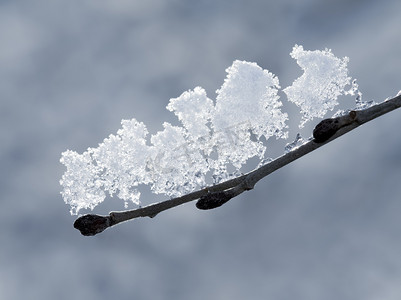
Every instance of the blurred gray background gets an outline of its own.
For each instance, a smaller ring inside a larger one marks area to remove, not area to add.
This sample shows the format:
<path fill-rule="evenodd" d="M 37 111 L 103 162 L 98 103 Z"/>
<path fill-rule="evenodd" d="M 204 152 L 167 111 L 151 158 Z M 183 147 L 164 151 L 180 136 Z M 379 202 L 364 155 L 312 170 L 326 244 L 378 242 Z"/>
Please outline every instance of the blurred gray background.
<path fill-rule="evenodd" d="M 145 123 L 152 134 L 160 130 L 164 121 L 178 124 L 174 115 L 164 108 L 170 99 L 198 85 L 205 88 L 212 99 L 225 78 L 225 69 L 236 59 L 253 61 L 277 75 L 283 88 L 303 73 L 289 54 L 296 42 L 310 50 L 330 48 L 337 57 L 349 56 L 350 75 L 357 78 L 365 100 L 381 101 L 401 91 L 401 2 L 397 0 L 370 1 L 366 0 L 239 1 L 85 0 L 2 1 L 0 3 L 0 165 L 0 299 L 7 299 L 251 299 L 310 300 L 401 299 L 401 162 L 400 111 L 395 111 L 362 127 L 274 173 L 257 184 L 255 188 L 214 211 L 199 211 L 190 203 L 163 213 L 153 219 L 138 219 L 112 228 L 95 237 L 84 237 L 72 227 L 75 218 L 61 199 L 59 181 L 65 169 L 59 162 L 61 152 L 70 149 L 83 152 L 119 129 L 121 119 L 135 118 Z M 294 139 L 300 117 L 294 104 L 285 104 L 285 110 L 291 114 L 289 141 L 269 141 L 272 155 L 282 155 L 284 144 Z M 122 201 L 113 197 L 97 207 L 94 212 L 101 214 L 124 209 Z M 166 199 L 144 190 L 142 200 L 144 204 Z M 313 120 L 301 132 L 307 137 L 319 120 Z M 344 98 L 343 107 L 353 107 L 353 99 Z"/>

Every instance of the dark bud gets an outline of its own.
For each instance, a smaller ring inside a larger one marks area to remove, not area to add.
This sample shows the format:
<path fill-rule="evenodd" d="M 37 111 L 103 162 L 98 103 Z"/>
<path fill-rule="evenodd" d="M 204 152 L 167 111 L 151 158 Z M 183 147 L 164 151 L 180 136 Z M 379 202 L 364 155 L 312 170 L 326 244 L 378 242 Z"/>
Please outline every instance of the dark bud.
<path fill-rule="evenodd" d="M 340 127 L 339 121 L 338 117 L 333 119 L 327 119 L 323 120 L 318 124 L 317 125 L 313 131 L 314 142 L 321 143 L 326 141 L 335 134 Z"/>
<path fill-rule="evenodd" d="M 81 233 L 82 235 L 87 236 L 92 236 L 103 231 L 110 226 L 110 218 L 108 217 L 95 215 L 93 214 L 90 214 L 79 217 L 74 223 L 74 228 L 78 229 Z"/>
<path fill-rule="evenodd" d="M 230 200 L 233 196 L 229 193 L 225 191 L 220 191 L 218 192 L 213 192 L 201 197 L 197 202 L 196 205 L 197 208 L 203 210 L 213 209 L 219 207 Z"/>

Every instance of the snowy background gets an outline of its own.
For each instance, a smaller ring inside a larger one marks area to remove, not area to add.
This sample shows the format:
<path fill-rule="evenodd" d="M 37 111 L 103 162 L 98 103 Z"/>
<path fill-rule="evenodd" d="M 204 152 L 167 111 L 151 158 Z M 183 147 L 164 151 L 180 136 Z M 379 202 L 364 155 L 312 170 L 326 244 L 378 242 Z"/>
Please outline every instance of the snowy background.
<path fill-rule="evenodd" d="M 401 162 L 400 111 L 393 112 L 362 127 L 274 173 L 257 184 L 255 188 L 214 211 L 198 211 L 192 203 L 165 212 L 153 219 L 138 219 L 112 228 L 95 237 L 84 237 L 72 227 L 74 220 L 60 195 L 59 180 L 65 169 L 59 162 L 61 152 L 70 149 L 81 152 L 97 144 L 120 128 L 120 120 L 135 117 L 145 123 L 152 134 L 161 129 L 164 120 L 178 124 L 173 114 L 165 109 L 169 100 L 198 85 L 204 87 L 211 98 L 224 81 L 226 68 L 236 59 L 253 61 L 277 75 L 284 88 L 302 73 L 289 53 L 296 42 L 309 50 L 330 48 L 337 57 L 349 56 L 350 75 L 358 79 L 365 100 L 380 101 L 396 94 L 401 88 L 401 2 L 397 0 L 210 1 L 113 0 L 81 1 L 4 1 L 0 2 L 0 188 L 0 299 L 7 299 L 255 299 L 312 300 L 401 299 Z M 294 139 L 301 116 L 293 103 L 284 106 L 291 117 L 289 142 Z M 113 198 L 98 206 L 93 212 L 101 214 L 123 209 L 123 201 Z M 285 143 L 271 139 L 271 154 L 282 154 Z M 149 194 L 145 189 L 142 199 L 144 204 L 166 199 Z M 307 136 L 319 120 L 307 124 L 301 133 Z M 353 107 L 348 97 L 344 102 L 344 107 Z"/>

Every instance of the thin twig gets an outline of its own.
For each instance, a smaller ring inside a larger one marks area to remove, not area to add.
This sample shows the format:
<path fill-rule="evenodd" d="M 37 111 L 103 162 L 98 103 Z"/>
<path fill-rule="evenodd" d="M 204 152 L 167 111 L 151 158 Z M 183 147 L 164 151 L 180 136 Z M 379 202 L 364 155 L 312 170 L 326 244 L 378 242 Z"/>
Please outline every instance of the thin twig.
<path fill-rule="evenodd" d="M 154 217 L 158 214 L 163 211 L 200 198 L 196 206 L 200 209 L 210 209 L 218 207 L 245 191 L 252 189 L 258 181 L 280 168 L 330 142 L 365 123 L 400 107 L 401 107 L 401 95 L 381 103 L 362 110 L 354 110 L 343 116 L 323 120 L 316 126 L 313 133 L 314 139 L 309 141 L 295 149 L 279 157 L 267 164 L 253 171 L 241 176 L 207 188 L 193 192 L 183 196 L 153 204 L 140 208 L 132 210 L 117 212 L 112 212 L 107 216 L 100 216 L 92 214 L 81 216 L 74 223 L 74 227 L 81 231 L 82 235 L 94 235 L 101 232 L 107 228 L 122 222 L 139 217 Z"/>

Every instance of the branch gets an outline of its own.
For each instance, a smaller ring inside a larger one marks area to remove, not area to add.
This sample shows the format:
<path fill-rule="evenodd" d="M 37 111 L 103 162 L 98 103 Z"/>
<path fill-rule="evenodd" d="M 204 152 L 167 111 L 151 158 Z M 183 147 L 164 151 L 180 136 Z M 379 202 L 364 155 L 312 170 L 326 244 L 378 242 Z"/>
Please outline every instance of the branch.
<path fill-rule="evenodd" d="M 79 230 L 83 235 L 90 236 L 101 232 L 107 228 L 128 220 L 140 217 L 154 217 L 158 214 L 163 211 L 194 200 L 199 199 L 196 205 L 198 209 L 212 209 L 220 206 L 245 191 L 253 189 L 256 183 L 260 180 L 278 169 L 336 139 L 344 134 L 353 130 L 363 124 L 400 107 L 401 107 L 401 95 L 400 95 L 368 108 L 361 110 L 354 110 L 343 116 L 323 120 L 316 126 L 313 132 L 314 139 L 307 142 L 301 146 L 279 157 L 267 164 L 253 171 L 239 177 L 188 194 L 183 196 L 153 204 L 133 210 L 117 212 L 112 212 L 107 216 L 101 216 L 90 214 L 79 217 L 74 223 L 74 227 Z"/>

